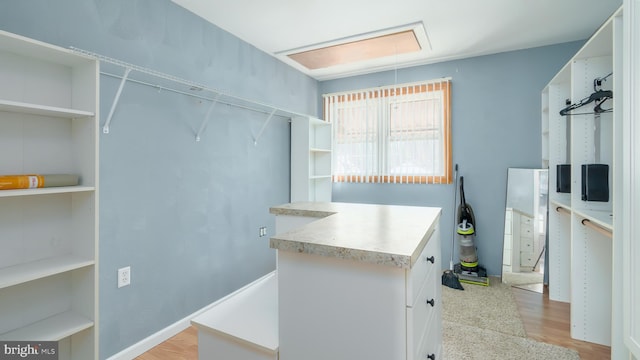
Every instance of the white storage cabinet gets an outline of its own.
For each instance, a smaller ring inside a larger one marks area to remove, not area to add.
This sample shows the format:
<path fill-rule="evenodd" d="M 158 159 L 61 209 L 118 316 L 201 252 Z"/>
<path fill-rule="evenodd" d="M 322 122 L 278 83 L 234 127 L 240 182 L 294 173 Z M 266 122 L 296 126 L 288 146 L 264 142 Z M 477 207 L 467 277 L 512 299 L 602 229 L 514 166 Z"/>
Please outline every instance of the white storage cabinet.
<path fill-rule="evenodd" d="M 0 327 L 0 340 L 59 341 L 59 359 L 96 359 L 98 352 L 97 296 L 98 226 L 98 91 L 99 69 L 97 61 L 61 48 L 5 32 L 0 31 L 0 175 L 33 174 L 77 174 L 81 183 L 77 186 L 13 190 L 0 190 Z"/>
<path fill-rule="evenodd" d="M 440 239 L 439 227 L 435 225 L 428 242 L 411 269 L 406 269 L 316 255 L 283 251 L 278 251 L 279 350 L 279 360 L 300 359 L 314 360 L 327 359 L 367 359 L 376 360 L 399 359 L 415 360 L 442 359 L 442 323 Z M 285 216 L 277 215 L 277 233 L 300 226 L 304 221 L 297 216 Z"/>

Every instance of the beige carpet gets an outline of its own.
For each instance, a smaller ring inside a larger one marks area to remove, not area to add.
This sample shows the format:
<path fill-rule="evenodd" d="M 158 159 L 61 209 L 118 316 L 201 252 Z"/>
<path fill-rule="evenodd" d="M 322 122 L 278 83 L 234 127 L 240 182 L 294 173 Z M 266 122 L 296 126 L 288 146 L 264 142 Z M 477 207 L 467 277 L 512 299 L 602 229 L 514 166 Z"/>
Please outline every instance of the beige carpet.
<path fill-rule="evenodd" d="M 576 351 L 555 345 L 535 341 L 525 338 L 485 329 L 443 321 L 443 359 L 448 360 L 484 360 L 493 359 L 507 360 L 511 359 L 516 360 L 579 360 L 580 358 Z"/>
<path fill-rule="evenodd" d="M 467 284 L 462 284 L 465 290 L 457 290 L 444 286 L 442 291 L 443 301 L 443 320 L 500 332 L 510 335 L 525 337 L 526 335 L 510 285 L 502 284 L 499 278 L 491 277 L 489 287 Z"/>
<path fill-rule="evenodd" d="M 491 277 L 489 287 L 467 284 L 463 284 L 465 290 L 455 290 L 442 285 L 443 301 L 443 348 L 445 360 L 508 359 L 520 360 L 525 359 L 537 359 L 580 360 L 577 351 L 555 345 L 538 342 L 527 338 L 525 330 L 517 308 L 517 304 L 509 285 L 501 283 L 499 278 Z"/>

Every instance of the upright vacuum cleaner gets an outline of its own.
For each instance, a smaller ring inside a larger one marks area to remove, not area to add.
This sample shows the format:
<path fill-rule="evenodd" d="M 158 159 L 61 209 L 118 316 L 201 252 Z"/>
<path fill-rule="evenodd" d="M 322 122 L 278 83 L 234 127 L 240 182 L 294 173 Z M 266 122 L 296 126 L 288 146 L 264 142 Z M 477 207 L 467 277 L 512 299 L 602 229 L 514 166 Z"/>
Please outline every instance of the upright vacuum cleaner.
<path fill-rule="evenodd" d="M 453 271 L 457 275 L 460 282 L 485 286 L 489 286 L 489 280 L 486 273 L 486 269 L 479 264 L 475 242 L 476 231 L 475 224 L 476 224 L 473 210 L 466 200 L 464 192 L 464 179 L 461 175 L 460 180 L 460 204 L 457 211 L 457 223 L 456 232 L 459 245 L 459 257 L 460 263 L 455 264 Z"/>

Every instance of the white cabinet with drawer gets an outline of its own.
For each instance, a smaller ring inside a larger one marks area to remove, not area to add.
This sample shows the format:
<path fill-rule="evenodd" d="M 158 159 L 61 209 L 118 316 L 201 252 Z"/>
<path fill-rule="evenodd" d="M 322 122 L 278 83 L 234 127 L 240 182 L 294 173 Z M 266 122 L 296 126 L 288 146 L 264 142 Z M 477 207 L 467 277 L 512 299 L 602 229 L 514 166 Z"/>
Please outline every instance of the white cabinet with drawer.
<path fill-rule="evenodd" d="M 414 250 L 418 255 L 410 254 L 411 264 L 405 267 L 390 265 L 384 260 L 377 262 L 357 256 L 353 258 L 340 258 L 347 249 L 331 255 L 315 252 L 313 247 L 316 243 L 299 244 L 304 230 L 288 232 L 288 236 L 274 236 L 271 245 L 278 249 L 278 303 L 279 325 L 279 360 L 303 359 L 308 360 L 349 360 L 356 359 L 379 360 L 395 360 L 442 359 L 442 312 L 440 278 L 441 273 L 439 219 L 439 211 L 432 224 L 426 226 L 428 231 L 418 238 L 419 247 Z M 306 226 L 322 230 L 314 233 L 331 238 L 331 221 L 321 219 Z M 274 239 L 283 241 L 274 245 Z M 290 248 L 295 245 L 296 251 Z"/>

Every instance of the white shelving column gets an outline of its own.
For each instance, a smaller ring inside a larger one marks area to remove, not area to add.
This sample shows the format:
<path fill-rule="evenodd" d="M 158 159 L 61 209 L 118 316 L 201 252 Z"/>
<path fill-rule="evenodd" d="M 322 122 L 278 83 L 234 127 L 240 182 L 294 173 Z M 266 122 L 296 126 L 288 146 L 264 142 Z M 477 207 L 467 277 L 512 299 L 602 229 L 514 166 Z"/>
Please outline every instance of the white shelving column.
<path fill-rule="evenodd" d="M 332 140 L 331 123 L 311 117 L 302 116 L 292 118 L 291 133 L 291 202 L 308 201 L 318 201 L 331 202 L 332 182 L 331 174 Z"/>
<path fill-rule="evenodd" d="M 622 35 L 620 22 L 623 9 L 619 9 L 612 17 L 605 22 L 543 91 L 543 99 L 548 96 L 549 114 L 542 113 L 542 124 L 549 123 L 548 157 L 550 174 L 549 219 L 549 275 L 550 299 L 571 302 L 571 334 L 573 338 L 610 346 L 612 342 L 613 245 L 616 240 L 613 223 L 615 194 L 614 187 L 622 172 L 615 157 L 621 152 L 614 150 L 620 132 L 615 130 L 621 125 L 620 109 L 621 87 L 614 84 L 623 77 L 621 62 L 616 60 L 621 54 L 621 48 L 613 45 Z M 608 165 L 608 199 L 586 199 L 583 194 L 583 165 Z M 588 98 L 596 91 L 595 79 L 603 79 L 597 90 L 612 90 L 614 101 L 608 100 L 603 104 L 603 108 L 612 108 L 612 111 L 595 114 L 595 102 L 571 111 L 564 117 L 558 112 L 567 106 Z M 570 192 L 559 192 L 556 188 L 559 164 L 570 164 Z"/>
<path fill-rule="evenodd" d="M 572 261 L 571 282 L 572 286 L 571 315 L 572 320 L 571 333 L 573 338 L 607 345 L 611 345 L 611 331 L 612 245 L 611 237 L 607 237 L 583 225 L 582 220 L 597 221 L 599 225 L 612 231 L 613 213 L 612 205 L 613 163 L 613 112 L 603 113 L 598 116 L 590 112 L 591 107 L 584 107 L 573 112 L 587 115 L 571 115 L 572 145 L 572 175 L 571 206 L 573 210 L 572 225 Z M 572 101 L 578 101 L 594 93 L 594 79 L 604 77 L 613 72 L 612 57 L 613 30 L 612 21 L 608 21 L 572 60 Z M 583 184 L 582 165 L 597 164 L 608 165 L 609 201 L 586 201 L 582 199 Z M 620 74 L 615 74 L 602 84 L 604 90 L 612 90 L 613 77 Z"/>
<path fill-rule="evenodd" d="M 615 358 L 621 358 L 640 359 L 640 309 L 637 305 L 640 294 L 640 278 L 634 270 L 640 255 L 640 243 L 637 239 L 637 229 L 635 221 L 640 214 L 640 146 L 637 141 L 640 137 L 640 54 L 640 0 L 624 0 L 624 37 L 616 44 L 624 48 L 623 66 L 625 73 L 621 86 L 624 86 L 624 105 L 623 126 L 621 133 L 622 144 L 620 149 L 624 154 L 620 162 L 625 168 L 623 180 L 619 182 L 622 190 L 616 200 L 621 199 L 623 204 L 616 204 L 616 208 L 622 210 L 621 215 L 615 219 L 616 229 L 621 229 L 621 242 L 616 244 L 615 258 L 617 267 L 615 274 L 621 278 L 614 290 L 614 296 L 622 296 L 622 310 L 614 311 L 614 319 L 622 322 L 624 328 L 615 335 L 623 335 L 618 339 L 622 344 L 614 342 L 614 346 L 619 345 L 621 355 L 615 352 L 616 348 L 613 349 Z"/>
<path fill-rule="evenodd" d="M 542 161 L 542 169 L 549 169 L 549 89 L 545 88 L 542 93 L 541 98 L 541 112 L 542 116 L 541 131 L 541 139 Z"/>
<path fill-rule="evenodd" d="M 5 32 L 0 31 L 0 175 L 39 174 L 73 174 L 79 176 L 80 185 L 34 189 L 0 190 L 0 320 L 0 340 L 59 341 L 59 359 L 98 359 L 97 281 L 98 269 L 98 132 L 99 66 L 96 60 L 61 48 Z"/>
<path fill-rule="evenodd" d="M 571 66 L 567 65 L 558 73 L 544 90 L 543 93 L 548 93 L 548 102 L 549 106 L 548 117 L 549 141 L 548 140 L 549 188 L 549 256 L 548 270 L 549 274 L 549 296 L 551 300 L 566 302 L 570 302 L 570 244 L 570 194 L 556 191 L 557 175 L 557 166 L 570 163 L 569 137 L 571 130 L 568 120 L 559 114 L 559 110 L 565 107 L 566 99 L 570 99 Z M 559 207 L 568 211 L 558 211 Z M 543 112 L 543 125 L 545 121 Z"/>

